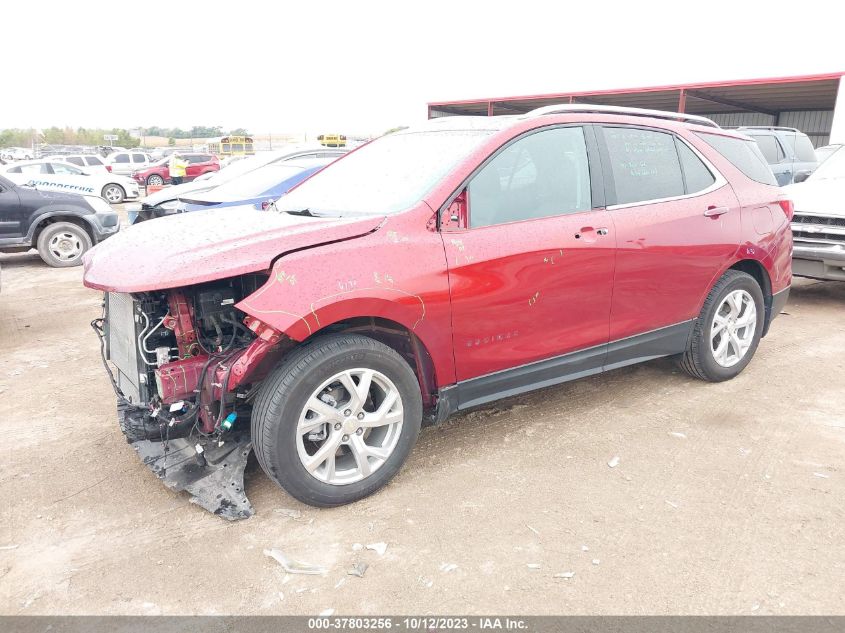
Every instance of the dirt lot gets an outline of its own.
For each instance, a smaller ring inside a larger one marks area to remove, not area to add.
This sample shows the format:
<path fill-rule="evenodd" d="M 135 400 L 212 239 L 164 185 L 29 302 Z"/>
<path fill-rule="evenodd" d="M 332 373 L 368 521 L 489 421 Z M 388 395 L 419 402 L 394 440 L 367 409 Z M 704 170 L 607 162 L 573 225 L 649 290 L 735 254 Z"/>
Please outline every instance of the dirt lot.
<path fill-rule="evenodd" d="M 697 613 L 818 614 L 845 613 L 845 486 L 845 284 L 801 281 L 747 371 L 730 383 L 711 385 L 689 379 L 664 360 L 545 390 L 455 418 L 440 428 L 426 429 L 405 468 L 384 491 L 352 506 L 320 511 L 300 504 L 275 487 L 256 466 L 248 473 L 247 490 L 258 514 L 247 521 L 228 523 L 188 503 L 188 496 L 167 491 L 140 462 L 117 428 L 113 395 L 103 373 L 97 343 L 88 324 L 99 312 L 100 295 L 81 286 L 81 269 L 50 270 L 34 255 L 0 256 L 0 427 L 4 433 L 0 482 L 0 614 L 301 614 L 333 609 L 340 614 L 453 613 L 586 614 Z M 327 576 L 289 576 L 262 551 L 276 547 L 291 557 L 329 567 Z M 387 542 L 387 552 L 353 551 L 353 543 Z M 345 573 L 358 560 L 371 565 L 362 579 Z M 575 572 L 571 579 L 552 578 L 560 572 Z"/>

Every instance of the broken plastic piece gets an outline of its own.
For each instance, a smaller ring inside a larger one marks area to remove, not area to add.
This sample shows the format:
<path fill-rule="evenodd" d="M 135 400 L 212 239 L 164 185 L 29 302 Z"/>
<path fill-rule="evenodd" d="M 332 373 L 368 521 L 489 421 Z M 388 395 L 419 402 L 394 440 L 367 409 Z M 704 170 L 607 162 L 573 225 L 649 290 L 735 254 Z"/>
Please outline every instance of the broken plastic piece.
<path fill-rule="evenodd" d="M 354 543 L 352 546 L 352 550 L 355 551 L 360 551 L 364 549 L 364 547 L 362 544 L 358 543 Z"/>
<path fill-rule="evenodd" d="M 375 551 L 379 556 L 383 556 L 387 549 L 387 543 L 381 542 L 373 543 L 366 546 L 367 549 Z"/>
<path fill-rule="evenodd" d="M 294 560 L 287 557 L 284 553 L 277 549 L 264 550 L 265 555 L 274 559 L 289 573 L 294 574 L 319 575 L 324 574 L 328 571 L 325 568 L 315 565 Z"/>
<path fill-rule="evenodd" d="M 532 564 L 527 564 L 527 567 L 532 570 L 539 570 L 541 567 L 541 565 L 536 563 L 530 563 Z"/>
<path fill-rule="evenodd" d="M 456 570 L 458 567 L 458 565 L 453 563 L 442 563 L 440 566 L 440 571 L 447 573 Z"/>
<path fill-rule="evenodd" d="M 607 465 L 611 468 L 615 468 L 620 463 L 620 459 L 618 456 L 614 456 L 608 463 Z"/>
<path fill-rule="evenodd" d="M 302 515 L 301 511 L 294 509 L 283 508 L 279 508 L 275 510 L 275 512 L 284 516 L 286 516 L 295 520 L 299 519 Z"/>
<path fill-rule="evenodd" d="M 356 562 L 352 567 L 346 574 L 357 577 L 362 578 L 369 566 L 366 562 Z"/>
<path fill-rule="evenodd" d="M 322 611 L 319 613 L 319 617 L 328 617 L 334 614 L 335 610 L 330 608 Z"/>
<path fill-rule="evenodd" d="M 554 578 L 570 579 L 574 577 L 575 576 L 575 572 L 563 572 L 554 574 Z"/>
<path fill-rule="evenodd" d="M 593 559 L 592 562 L 593 565 L 598 565 L 600 564 L 600 560 L 598 559 Z"/>
<path fill-rule="evenodd" d="M 687 438 L 686 434 L 685 434 L 681 432 L 669 432 L 669 435 L 675 437 L 682 439 L 686 439 Z"/>

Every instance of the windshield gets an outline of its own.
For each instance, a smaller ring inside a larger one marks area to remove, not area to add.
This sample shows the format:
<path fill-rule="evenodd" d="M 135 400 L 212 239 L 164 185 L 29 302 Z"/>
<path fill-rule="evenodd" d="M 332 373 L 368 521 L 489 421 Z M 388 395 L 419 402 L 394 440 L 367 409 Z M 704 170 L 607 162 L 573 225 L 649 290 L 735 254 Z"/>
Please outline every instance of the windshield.
<path fill-rule="evenodd" d="M 280 211 L 293 211 L 307 209 L 314 213 L 331 215 L 392 214 L 408 208 L 421 200 L 456 163 L 474 150 L 493 132 L 488 130 L 468 131 L 449 130 L 391 134 L 380 138 L 352 153 L 312 177 L 275 204 Z"/>
<path fill-rule="evenodd" d="M 814 181 L 829 179 L 838 179 L 845 178 L 845 150 L 845 146 L 841 146 L 832 153 L 824 161 L 811 175 L 808 179 Z"/>
<path fill-rule="evenodd" d="M 301 172 L 305 167 L 279 163 L 272 163 L 254 170 L 216 188 L 205 196 L 210 199 L 221 200 L 246 200 L 260 195 Z"/>
<path fill-rule="evenodd" d="M 242 175 L 255 170 L 269 163 L 279 159 L 274 156 L 272 159 L 268 160 L 268 156 L 263 154 L 259 154 L 253 156 L 247 157 L 227 165 L 216 172 L 207 180 L 208 183 L 218 185 L 228 182 Z"/>

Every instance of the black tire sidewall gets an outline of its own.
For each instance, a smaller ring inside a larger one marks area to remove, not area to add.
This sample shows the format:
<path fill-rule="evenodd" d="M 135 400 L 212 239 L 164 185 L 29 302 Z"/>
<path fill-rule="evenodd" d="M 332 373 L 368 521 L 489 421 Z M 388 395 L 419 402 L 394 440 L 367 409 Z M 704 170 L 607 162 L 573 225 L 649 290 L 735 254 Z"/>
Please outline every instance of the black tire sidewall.
<path fill-rule="evenodd" d="M 326 507 L 345 504 L 365 497 L 384 486 L 399 470 L 416 442 L 420 429 L 422 417 L 422 405 L 418 382 L 409 365 L 396 353 L 386 347 L 382 350 L 363 348 L 342 350 L 320 359 L 285 387 L 279 388 L 287 374 L 284 368 L 268 382 L 267 389 L 275 392 L 267 409 L 267 417 L 262 424 L 274 425 L 265 431 L 272 434 L 272 442 L 263 452 L 263 459 L 259 459 L 267 474 L 297 499 L 309 504 Z M 302 464 L 297 451 L 296 430 L 300 414 L 307 400 L 324 381 L 341 371 L 363 367 L 373 369 L 387 376 L 399 390 L 405 414 L 400 438 L 390 457 L 370 476 L 358 482 L 338 486 L 324 483 L 312 476 Z"/>
<path fill-rule="evenodd" d="M 68 222 L 59 222 L 50 225 L 43 230 L 40 234 L 37 241 L 37 249 L 40 256 L 45 263 L 52 267 L 71 267 L 80 265 L 82 262 L 82 255 L 92 247 L 92 241 L 85 229 L 75 224 Z M 59 260 L 54 257 L 47 247 L 54 234 L 63 231 L 70 231 L 76 233 L 84 243 L 84 247 L 78 258 L 68 261 Z"/>
<path fill-rule="evenodd" d="M 765 306 L 762 290 L 754 278 L 749 275 L 741 273 L 725 285 L 701 316 L 702 322 L 699 339 L 693 343 L 699 347 L 699 356 L 702 368 L 710 380 L 721 381 L 730 379 L 741 373 L 750 362 L 754 355 L 761 339 L 765 321 Z M 712 322 L 716 312 L 726 296 L 733 291 L 742 289 L 748 292 L 754 301 L 757 314 L 754 338 L 751 345 L 740 362 L 730 367 L 723 367 L 716 362 L 711 349 L 710 338 Z"/>

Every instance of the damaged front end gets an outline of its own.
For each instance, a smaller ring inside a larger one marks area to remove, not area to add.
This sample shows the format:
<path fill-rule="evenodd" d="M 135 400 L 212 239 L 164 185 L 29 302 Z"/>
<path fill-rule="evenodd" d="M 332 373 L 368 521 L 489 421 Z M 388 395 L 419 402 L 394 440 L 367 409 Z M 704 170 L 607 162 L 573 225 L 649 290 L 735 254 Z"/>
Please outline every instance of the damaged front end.
<path fill-rule="evenodd" d="M 133 294 L 105 292 L 103 317 L 91 322 L 101 341 L 103 360 L 118 399 L 118 418 L 122 432 L 147 466 L 171 489 L 188 491 L 193 502 L 225 519 L 234 520 L 250 517 L 254 512 L 244 490 L 244 472 L 252 445 L 250 437 L 250 416 L 257 385 L 292 341 L 275 330 L 237 310 L 234 305 L 265 283 L 266 275 L 250 274 L 231 279 L 171 290 Z"/>

